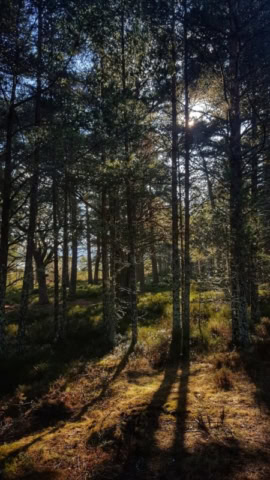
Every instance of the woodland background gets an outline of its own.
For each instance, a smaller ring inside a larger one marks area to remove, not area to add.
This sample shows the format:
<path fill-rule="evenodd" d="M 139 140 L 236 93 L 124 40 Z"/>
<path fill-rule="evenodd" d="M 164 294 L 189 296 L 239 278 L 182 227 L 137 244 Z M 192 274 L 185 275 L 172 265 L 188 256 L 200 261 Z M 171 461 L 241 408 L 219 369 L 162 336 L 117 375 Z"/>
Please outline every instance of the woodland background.
<path fill-rule="evenodd" d="M 270 4 L 264 0 L 107 0 L 2 0 L 0 26 L 0 323 L 1 382 L 0 419 L 0 457 L 3 479 L 36 478 L 131 478 L 210 478 L 269 479 L 268 421 L 270 365 L 269 350 L 270 313 L 269 280 L 270 164 L 269 160 L 270 104 Z M 68 454 L 62 446 L 69 439 Z"/>

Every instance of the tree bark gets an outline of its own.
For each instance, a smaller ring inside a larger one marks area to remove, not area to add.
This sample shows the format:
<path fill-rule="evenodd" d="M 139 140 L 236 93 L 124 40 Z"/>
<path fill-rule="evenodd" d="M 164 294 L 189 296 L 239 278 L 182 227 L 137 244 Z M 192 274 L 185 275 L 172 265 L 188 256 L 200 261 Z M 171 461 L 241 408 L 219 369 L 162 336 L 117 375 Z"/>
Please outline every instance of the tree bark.
<path fill-rule="evenodd" d="M 138 328 L 137 295 L 136 272 L 136 205 L 134 188 L 132 179 L 130 173 L 126 177 L 126 186 L 127 218 L 128 240 L 128 247 L 129 251 L 128 255 L 129 271 L 129 313 L 131 322 L 132 336 L 132 346 L 136 346 L 138 335 Z M 122 5 L 121 28 L 121 51 L 122 73 L 122 91 L 124 102 L 126 99 L 126 71 L 125 54 L 126 56 L 125 45 L 124 10 L 124 5 Z M 127 168 L 129 167 L 130 160 L 129 147 L 129 142 L 127 129 L 125 127 L 124 138 L 124 149 Z M 127 115 L 126 106 L 125 104 L 124 117 L 124 122 L 127 126 Z"/>
<path fill-rule="evenodd" d="M 143 293 L 145 289 L 145 280 L 144 261 L 144 256 L 142 252 L 140 252 L 138 256 L 137 272 L 137 276 L 140 286 L 140 292 Z"/>
<path fill-rule="evenodd" d="M 250 299 L 251 315 L 251 319 L 254 324 L 259 322 L 260 318 L 259 293 L 258 290 L 258 243 L 257 238 L 259 233 L 258 214 L 258 157 L 256 151 L 252 156 L 252 160 L 251 185 L 251 194 L 252 212 L 254 227 L 250 244 Z M 255 145 L 257 133 L 257 126 L 256 115 L 253 107 L 252 112 L 252 132 L 253 142 Z"/>
<path fill-rule="evenodd" d="M 70 198 L 71 218 L 72 252 L 72 257 L 71 272 L 69 290 L 69 297 L 73 298 L 76 296 L 77 284 L 77 275 L 78 253 L 78 224 L 77 217 L 78 213 L 77 202 L 75 195 Z"/>
<path fill-rule="evenodd" d="M 28 312 L 29 298 L 30 284 L 32 268 L 32 260 L 34 248 L 34 238 L 35 234 L 38 205 L 37 200 L 38 196 L 39 174 L 40 152 L 40 148 L 38 144 L 35 147 L 33 166 L 33 173 L 31 181 L 29 216 L 29 221 L 27 237 L 27 242 L 24 275 L 21 296 L 19 315 L 18 342 L 19 347 L 21 350 L 25 335 L 25 324 Z M 38 18 L 38 30 L 37 49 L 38 53 L 37 64 L 37 84 L 36 91 L 35 114 L 35 125 L 38 129 L 41 124 L 41 73 L 42 51 L 42 15 L 43 9 L 42 0 L 39 0 L 37 4 Z"/>
<path fill-rule="evenodd" d="M 102 193 L 102 198 L 101 200 L 102 204 L 101 208 L 102 214 L 102 274 L 103 300 L 103 322 L 107 340 L 110 346 L 113 347 L 115 342 L 114 334 L 115 332 L 113 322 L 114 324 L 114 318 L 111 314 L 110 291 L 109 264 L 108 230 L 108 198 L 106 188 L 107 187 L 103 186 Z M 105 159 L 103 155 L 103 164 L 105 163 Z"/>
<path fill-rule="evenodd" d="M 54 332 L 56 342 L 61 336 L 60 326 L 59 319 L 59 260 L 58 256 L 59 236 L 59 229 L 57 213 L 58 197 L 56 180 L 54 174 L 53 179 L 52 187 L 53 209 L 53 245 L 54 267 Z"/>
<path fill-rule="evenodd" d="M 159 281 L 159 276 L 158 269 L 156 252 L 155 243 L 155 237 L 153 221 L 154 221 L 153 214 L 153 207 L 151 202 L 150 204 L 150 231 L 151 239 L 150 248 L 151 254 L 152 274 L 152 280 L 154 285 L 158 285 Z"/>
<path fill-rule="evenodd" d="M 126 181 L 127 213 L 128 229 L 128 242 L 129 252 L 128 256 L 129 268 L 129 307 L 131 319 L 132 335 L 132 345 L 134 346 L 137 342 L 138 331 L 137 322 L 138 315 L 137 310 L 137 299 L 136 264 L 136 228 L 134 216 L 136 211 L 136 207 L 134 199 L 134 194 L 132 182 L 129 178 Z"/>
<path fill-rule="evenodd" d="M 111 334 L 115 344 L 115 338 L 117 323 L 117 270 L 118 266 L 117 245 L 116 245 L 118 233 L 117 230 L 117 222 L 119 210 L 118 205 L 117 192 L 115 193 L 111 193 L 110 198 L 110 266 L 111 270 L 110 281 L 110 289 L 111 317 L 112 315 L 111 326 L 112 331 Z"/>
<path fill-rule="evenodd" d="M 96 255 L 95 264 L 94 279 L 94 283 L 97 285 L 99 281 L 99 269 L 101 257 L 101 249 L 100 234 L 98 231 L 97 238 Z"/>
<path fill-rule="evenodd" d="M 12 90 L 9 109 L 7 117 L 6 134 L 5 162 L 3 180 L 2 205 L 1 231 L 0 246 L 0 351 L 4 349 L 5 345 L 5 304 L 7 279 L 8 263 L 9 239 L 11 198 L 12 179 L 12 148 L 13 128 L 15 111 L 14 110 L 14 105 L 16 97 L 16 92 L 17 78 L 14 74 L 12 82 Z"/>
<path fill-rule="evenodd" d="M 87 245 L 87 260 L 88 280 L 88 284 L 93 284 L 93 279 L 92 264 L 92 260 L 91 241 L 90 222 L 89 213 L 89 209 L 87 205 L 86 208 L 86 225 Z"/>
<path fill-rule="evenodd" d="M 230 216 L 231 238 L 231 298 L 232 320 L 232 336 L 233 344 L 239 348 L 243 348 L 249 344 L 249 337 L 246 298 L 247 289 L 246 272 L 246 268 L 245 225 L 243 206 L 243 164 L 241 148 L 241 125 L 240 102 L 240 82 L 239 78 L 240 42 L 238 36 L 237 15 L 238 17 L 237 4 L 229 1 L 230 23 L 230 71 L 229 94 L 230 101 L 229 110 L 229 124 L 230 132 L 229 145 L 230 177 Z"/>
<path fill-rule="evenodd" d="M 171 58 L 173 70 L 171 81 L 171 97 L 172 119 L 172 130 L 171 134 L 172 138 L 172 150 L 171 154 L 172 158 L 171 177 L 172 205 L 172 285 L 173 307 L 172 345 L 171 350 L 172 357 L 178 357 L 181 350 L 181 337 L 180 314 L 180 272 L 179 249 L 178 245 L 179 237 L 178 214 L 177 174 L 177 152 L 178 148 L 177 119 L 177 110 L 176 87 L 177 82 L 176 75 L 176 63 L 177 59 L 175 41 L 175 1 L 172 0 L 171 4 L 172 8 L 172 21 L 171 44 Z"/>
<path fill-rule="evenodd" d="M 185 201 L 185 226 L 184 259 L 184 283 L 183 314 L 183 356 L 186 357 L 189 355 L 190 331 L 190 285 L 191 277 L 190 246 L 190 146 L 191 136 L 189 122 L 189 88 L 188 65 L 188 39 L 187 16 L 187 2 L 184 0 L 184 85 L 185 107 Z"/>
<path fill-rule="evenodd" d="M 39 294 L 39 304 L 41 305 L 45 305 L 49 304 L 49 300 L 47 287 L 46 278 L 46 266 L 44 263 L 42 254 L 34 248 L 34 253 L 33 253 L 36 264 Z"/>
<path fill-rule="evenodd" d="M 61 322 L 59 327 L 61 332 L 64 337 L 64 332 L 68 327 L 67 323 L 68 319 L 67 314 L 67 289 L 68 283 L 67 285 L 68 275 L 68 181 L 67 172 L 65 168 L 64 191 L 64 208 L 63 231 L 63 246 L 62 269 L 62 313 Z"/>

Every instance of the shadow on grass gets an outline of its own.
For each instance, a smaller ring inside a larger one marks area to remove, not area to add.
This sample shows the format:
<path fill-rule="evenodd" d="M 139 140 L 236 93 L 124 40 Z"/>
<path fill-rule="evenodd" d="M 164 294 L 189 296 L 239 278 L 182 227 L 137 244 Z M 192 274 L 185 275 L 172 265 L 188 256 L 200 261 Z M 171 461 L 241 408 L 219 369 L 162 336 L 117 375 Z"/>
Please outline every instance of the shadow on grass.
<path fill-rule="evenodd" d="M 229 478 L 257 478 L 263 480 L 269 478 L 270 467 L 268 454 L 260 449 L 243 448 L 236 439 L 230 438 L 219 440 L 210 438 L 206 440 L 199 438 L 192 449 L 181 449 L 175 458 L 173 463 L 169 465 L 164 475 L 160 477 L 164 480 L 175 480 L 180 478 L 192 480 L 207 480 L 211 479 L 226 480 Z"/>
<path fill-rule="evenodd" d="M 126 473 L 131 478 L 144 478 L 142 475 L 149 476 L 154 466 L 160 464 L 165 459 L 165 463 L 168 462 L 172 452 L 165 451 L 161 451 L 156 438 L 156 434 L 160 426 L 161 415 L 167 412 L 166 406 L 173 386 L 178 379 L 182 385 L 183 366 L 179 377 L 179 367 L 181 366 L 181 357 L 178 355 L 176 360 L 173 354 L 175 347 L 172 341 L 168 356 L 168 360 L 165 368 L 163 380 L 158 389 L 153 396 L 151 401 L 144 412 L 139 416 L 143 418 L 143 434 L 138 436 L 135 446 L 128 451 L 123 471 L 118 480 L 124 480 Z M 186 403 L 186 382 L 180 391 L 184 398 L 182 402 Z M 130 434 L 136 436 L 136 424 L 131 430 Z M 184 371 L 187 374 L 186 379 L 188 382 L 188 372 Z"/>
<path fill-rule="evenodd" d="M 159 477 L 147 477 L 151 472 L 151 464 L 153 459 L 163 454 L 160 450 L 156 441 L 155 435 L 159 427 L 160 415 L 164 412 L 164 408 L 170 394 L 173 385 L 177 379 L 180 362 L 180 356 L 178 360 L 173 362 L 168 362 L 165 368 L 164 377 L 158 389 L 153 396 L 151 402 L 143 410 L 139 404 L 137 409 L 136 406 L 131 413 L 124 414 L 121 420 L 122 424 L 122 433 L 120 441 L 116 444 L 112 444 L 112 454 L 114 458 L 115 470 L 112 466 L 112 462 L 104 462 L 92 478 L 95 480 L 100 480 L 107 477 L 111 473 L 113 478 L 117 478 L 117 480 L 153 478 Z"/>
<path fill-rule="evenodd" d="M 24 476 L 20 477 L 20 480 L 38 480 L 36 479 L 43 480 L 56 480 L 64 477 L 60 476 L 60 473 L 58 473 L 47 469 L 45 470 L 41 470 L 33 471 L 30 473 L 26 473 Z"/>
<path fill-rule="evenodd" d="M 260 410 L 266 413 L 270 414 L 270 341 L 268 340 L 263 342 L 255 347 L 255 352 L 251 354 L 245 353 L 242 354 L 241 357 L 244 368 L 249 378 L 256 388 L 254 398 Z"/>
<path fill-rule="evenodd" d="M 11 463 L 13 459 L 17 458 L 18 456 L 23 454 L 27 452 L 28 449 L 32 446 L 36 444 L 46 436 L 46 435 L 55 433 L 58 429 L 58 427 L 54 427 L 48 432 L 42 434 L 37 437 L 28 443 L 22 446 L 17 448 L 11 452 L 12 453 L 6 455 L 0 463 L 0 472 L 4 472 L 5 470 L 5 466 Z M 21 480 L 25 478 L 37 478 L 37 477 L 32 476 L 37 472 L 33 472 L 32 468 L 29 468 L 30 471 L 26 473 L 22 476 L 20 473 L 20 477 L 15 475 L 15 473 L 13 478 L 17 478 Z M 48 475 L 49 473 L 53 476 L 47 478 L 57 478 L 57 474 L 53 472 L 44 471 L 44 476 L 46 472 Z M 42 477 L 38 476 L 39 479 L 40 478 L 44 478 L 45 480 L 46 476 Z M 38 475 L 39 475 L 40 472 L 38 472 Z M 1 479 L 3 477 L 1 476 L 0 476 Z"/>
<path fill-rule="evenodd" d="M 110 451 L 110 459 L 103 462 L 91 476 L 91 480 L 102 480 L 106 478 L 113 478 L 119 480 L 180 480 L 208 480 L 212 479 L 225 480 L 232 478 L 255 478 L 263 480 L 270 478 L 270 460 L 267 446 L 261 446 L 257 448 L 241 444 L 231 433 L 218 436 L 210 430 L 205 432 L 199 429 L 193 419 L 191 430 L 187 422 L 188 414 L 188 389 L 190 373 L 190 363 L 188 358 L 180 363 L 180 359 L 174 363 L 168 363 L 165 369 L 163 380 L 148 406 L 141 411 L 139 405 L 121 419 L 119 424 L 122 430 L 122 436 L 113 440 L 111 433 L 110 442 L 106 447 L 106 452 Z M 176 409 L 168 411 L 167 405 L 172 405 L 177 387 L 177 400 Z M 101 444 L 98 448 L 104 448 Z"/>
<path fill-rule="evenodd" d="M 101 400 L 105 397 L 109 388 L 116 379 L 124 369 L 126 366 L 128 362 L 130 355 L 133 353 L 134 349 L 134 345 L 132 342 L 121 360 L 111 376 L 106 382 L 99 395 L 90 402 L 83 407 L 76 417 L 73 418 L 73 421 L 79 421 L 82 417 L 88 410 L 90 408 L 96 403 Z"/>
<path fill-rule="evenodd" d="M 89 361 L 101 358 L 110 351 L 110 347 L 105 343 L 102 328 L 98 327 L 90 327 L 85 334 L 83 342 L 81 336 L 76 340 L 76 335 L 70 335 L 64 343 L 53 347 L 49 345 L 37 348 L 21 356 L 15 354 L 9 358 L 2 358 L 0 364 L 0 376 L 1 380 L 0 389 L 2 395 L 11 394 L 8 405 L 6 398 L 4 408 L 0 413 L 0 441 L 14 441 L 26 435 L 37 432 L 46 427 L 56 425 L 60 420 L 65 421 L 71 417 L 73 412 L 68 410 L 62 402 L 51 402 L 49 398 L 40 404 L 40 399 L 48 394 L 54 382 L 61 378 L 61 383 L 60 387 L 63 392 L 69 383 L 76 380 L 84 371 Z M 11 423 L 5 424 L 8 417 L 12 419 Z M 8 430 L 5 425 L 9 425 Z"/>

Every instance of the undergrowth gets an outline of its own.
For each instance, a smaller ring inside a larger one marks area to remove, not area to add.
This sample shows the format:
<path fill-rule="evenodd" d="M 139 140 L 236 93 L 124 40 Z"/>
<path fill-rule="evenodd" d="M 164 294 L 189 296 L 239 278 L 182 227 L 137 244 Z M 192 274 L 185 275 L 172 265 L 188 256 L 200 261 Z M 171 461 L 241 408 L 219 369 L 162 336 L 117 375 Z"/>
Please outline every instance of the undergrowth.
<path fill-rule="evenodd" d="M 2 397 L 0 404 L 0 433 L 7 444 L 0 448 L 1 469 L 4 480 L 18 480 L 24 478 L 42 478 L 40 472 L 48 467 L 63 472 L 63 478 L 82 479 L 125 478 L 118 475 L 120 470 L 126 478 L 133 478 L 133 473 L 143 478 L 147 468 L 154 468 L 148 478 L 156 478 L 161 461 L 165 478 L 175 479 L 180 477 L 193 479 L 208 478 L 226 478 L 234 461 L 239 467 L 239 456 L 238 439 L 244 438 L 242 425 L 249 422 L 248 429 L 252 432 L 257 428 L 258 408 L 262 411 L 270 404 L 268 383 L 270 319 L 266 316 L 253 329 L 253 350 L 244 354 L 227 350 L 231 340 L 230 309 L 220 292 L 192 292 L 191 313 L 191 360 L 188 367 L 167 364 L 171 335 L 171 319 L 172 315 L 171 296 L 168 290 L 147 292 L 139 296 L 139 341 L 133 351 L 129 349 L 131 335 L 127 317 L 125 330 L 117 336 L 117 348 L 110 352 L 103 335 L 100 287 L 89 287 L 81 281 L 77 299 L 69 303 L 68 313 L 70 329 L 64 343 L 55 345 L 50 342 L 53 332 L 53 321 L 51 305 L 38 316 L 39 306 L 32 306 L 28 328 L 29 347 L 19 357 L 15 351 L 1 360 L 0 369 Z M 9 338 L 16 339 L 17 325 L 16 311 L 11 311 L 7 328 Z M 184 449 L 175 456 L 175 444 Z M 250 450 L 244 463 L 250 461 Z M 87 296 L 87 291 L 94 292 Z"/>

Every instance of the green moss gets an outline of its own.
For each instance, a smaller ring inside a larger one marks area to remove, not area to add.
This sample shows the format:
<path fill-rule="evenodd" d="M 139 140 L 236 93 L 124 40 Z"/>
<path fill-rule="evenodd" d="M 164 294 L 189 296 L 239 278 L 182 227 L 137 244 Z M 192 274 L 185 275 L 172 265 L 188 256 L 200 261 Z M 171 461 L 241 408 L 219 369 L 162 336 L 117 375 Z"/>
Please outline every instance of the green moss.
<path fill-rule="evenodd" d="M 6 462 L 4 466 L 3 473 L 4 480 L 8 480 L 19 479 L 21 475 L 26 475 L 32 471 L 34 466 L 31 457 L 24 453 L 20 453 L 19 455 Z"/>

